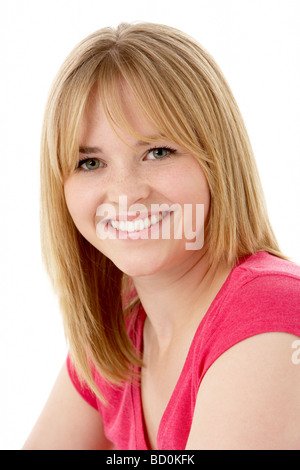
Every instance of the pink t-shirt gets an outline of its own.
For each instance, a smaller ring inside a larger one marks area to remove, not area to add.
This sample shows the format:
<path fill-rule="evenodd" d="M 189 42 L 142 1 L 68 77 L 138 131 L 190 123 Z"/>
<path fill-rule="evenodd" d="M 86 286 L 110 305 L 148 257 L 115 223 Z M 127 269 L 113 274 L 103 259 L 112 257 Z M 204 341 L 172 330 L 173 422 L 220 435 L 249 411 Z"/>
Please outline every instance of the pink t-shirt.
<path fill-rule="evenodd" d="M 192 342 L 181 374 L 161 420 L 157 437 L 157 446 L 159 450 L 181 450 L 185 449 L 191 426 L 198 390 L 204 375 L 217 358 L 232 346 L 251 336 L 268 332 L 286 332 L 300 337 L 300 267 L 264 252 L 260 252 L 242 259 L 232 270 L 198 327 Z M 105 406 L 86 388 L 81 387 L 68 358 L 67 363 L 69 372 L 74 385 L 85 400 L 98 410 L 102 418 L 107 438 L 114 443 L 115 449 L 126 450 L 147 450 L 143 418 L 140 388 L 137 384 L 125 383 L 123 387 L 114 387 L 102 379 L 99 373 L 95 372 L 95 381 L 110 405 Z M 135 345 L 142 351 L 143 327 L 146 315 L 143 309 L 139 308 L 132 319 L 129 334 Z M 293 351 L 291 341 L 291 361 Z"/>

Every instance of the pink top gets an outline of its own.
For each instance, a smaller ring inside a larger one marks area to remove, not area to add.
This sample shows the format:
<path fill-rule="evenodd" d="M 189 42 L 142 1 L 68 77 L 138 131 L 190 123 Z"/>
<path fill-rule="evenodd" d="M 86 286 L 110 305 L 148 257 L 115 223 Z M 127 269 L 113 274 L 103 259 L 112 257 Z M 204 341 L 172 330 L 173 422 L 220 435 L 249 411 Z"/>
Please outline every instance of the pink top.
<path fill-rule="evenodd" d="M 160 423 L 157 439 L 157 447 L 161 450 L 181 450 L 185 449 L 191 426 L 198 390 L 205 373 L 218 357 L 235 344 L 249 337 L 266 332 L 285 332 L 300 336 L 300 267 L 264 252 L 260 252 L 242 259 L 232 270 L 198 327 L 192 342 L 182 371 Z M 95 372 L 95 381 L 110 405 L 105 407 L 87 388 L 82 388 L 75 373 L 70 367 L 69 356 L 67 362 L 69 372 L 74 385 L 86 401 L 100 412 L 104 425 L 107 438 L 114 443 L 115 449 L 136 450 L 147 450 L 143 419 L 140 386 L 126 382 L 123 387 L 114 388 L 102 379 L 99 373 Z M 129 329 L 129 335 L 140 351 L 143 346 L 143 327 L 146 315 L 141 307 L 135 314 Z"/>

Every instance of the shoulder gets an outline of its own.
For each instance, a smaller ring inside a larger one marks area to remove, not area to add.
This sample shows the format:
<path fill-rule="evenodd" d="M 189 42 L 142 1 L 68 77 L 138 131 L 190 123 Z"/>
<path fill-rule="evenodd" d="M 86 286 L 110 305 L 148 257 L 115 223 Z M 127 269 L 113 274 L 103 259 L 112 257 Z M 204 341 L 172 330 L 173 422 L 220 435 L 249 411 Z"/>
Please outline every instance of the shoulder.
<path fill-rule="evenodd" d="M 300 278 L 300 267 L 262 252 L 249 257 L 232 271 L 214 307 L 207 316 L 201 331 L 201 354 L 197 356 L 200 362 L 194 419 L 187 448 L 286 448 L 291 447 L 300 448 Z"/>
<path fill-rule="evenodd" d="M 275 332 L 289 333 L 300 337 L 300 268 L 292 263 L 280 259 L 263 252 L 251 256 L 232 270 L 223 287 L 208 311 L 197 333 L 194 351 L 194 362 L 197 366 L 196 389 L 210 367 L 225 351 L 248 338 L 264 333 Z"/>
<path fill-rule="evenodd" d="M 272 332 L 253 336 L 236 344 L 225 352 L 215 361 L 207 372 L 199 389 L 194 414 L 193 422 L 187 448 L 202 449 L 300 449 L 300 364 L 295 359 L 295 345 L 299 339 L 295 335 L 279 332 Z"/>
<path fill-rule="evenodd" d="M 275 331 L 282 326 L 284 331 L 300 335 L 300 267 L 288 261 L 283 260 L 264 252 L 249 257 L 247 261 L 236 268 L 231 294 L 229 297 L 232 311 L 237 314 L 241 323 L 251 321 L 254 327 L 257 324 Z"/>
<path fill-rule="evenodd" d="M 289 261 L 278 258 L 265 252 L 259 252 L 248 257 L 237 265 L 232 272 L 232 293 L 239 295 L 243 292 L 247 295 L 248 299 L 253 299 L 261 297 L 270 298 L 275 302 L 279 297 L 293 295 L 293 297 L 300 295 L 300 266 Z"/>
<path fill-rule="evenodd" d="M 233 270 L 227 288 L 227 292 L 220 310 L 221 318 L 234 322 L 236 331 L 249 327 L 249 333 L 255 333 L 255 328 L 259 328 L 257 332 L 282 331 L 300 335 L 300 267 L 291 262 L 280 259 L 265 252 L 261 252 L 249 257 Z"/>

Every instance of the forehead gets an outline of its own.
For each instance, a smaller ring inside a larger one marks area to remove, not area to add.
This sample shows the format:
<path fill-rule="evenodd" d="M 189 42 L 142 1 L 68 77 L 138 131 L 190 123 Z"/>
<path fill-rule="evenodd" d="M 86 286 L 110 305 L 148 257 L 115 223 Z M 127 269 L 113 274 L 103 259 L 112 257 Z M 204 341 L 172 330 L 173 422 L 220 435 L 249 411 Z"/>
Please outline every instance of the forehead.
<path fill-rule="evenodd" d="M 85 108 L 79 131 L 79 142 L 84 143 L 87 141 L 92 141 L 100 137 L 105 137 L 112 129 L 120 136 L 133 136 L 142 140 L 146 140 L 151 141 L 160 139 L 163 137 L 159 130 L 146 115 L 142 110 L 129 87 L 124 86 L 118 90 L 117 99 L 112 103 L 103 102 L 101 98 L 97 87 L 95 85 L 89 95 Z"/>

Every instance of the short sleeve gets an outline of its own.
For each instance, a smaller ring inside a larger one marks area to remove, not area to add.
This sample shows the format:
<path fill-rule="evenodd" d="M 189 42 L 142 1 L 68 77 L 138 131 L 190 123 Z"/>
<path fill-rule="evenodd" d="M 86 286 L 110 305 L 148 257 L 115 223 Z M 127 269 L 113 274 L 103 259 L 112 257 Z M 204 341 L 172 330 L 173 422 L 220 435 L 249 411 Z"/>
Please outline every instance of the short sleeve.
<path fill-rule="evenodd" d="M 81 382 L 77 374 L 74 366 L 71 361 L 70 355 L 68 354 L 66 362 L 68 372 L 71 380 L 74 386 L 77 391 L 83 398 L 87 403 L 97 410 L 98 410 L 97 399 L 95 395 L 91 389 L 87 386 L 87 384 Z"/>
<path fill-rule="evenodd" d="M 256 333 L 272 331 L 285 332 L 299 336 L 300 334 L 300 279 L 293 276 L 278 274 L 271 274 L 258 276 L 245 284 L 231 297 L 231 317 L 235 324 L 231 326 L 232 334 L 240 335 L 242 332 L 248 336 Z"/>
<path fill-rule="evenodd" d="M 197 391 L 205 374 L 212 364 L 227 350 L 243 340 L 262 333 L 277 332 L 286 333 L 300 337 L 300 278 L 279 274 L 263 274 L 243 282 L 237 289 L 230 285 L 225 297 L 219 308 L 208 317 L 201 332 L 198 346 L 195 350 L 195 362 L 198 366 L 196 377 L 196 389 Z"/>

